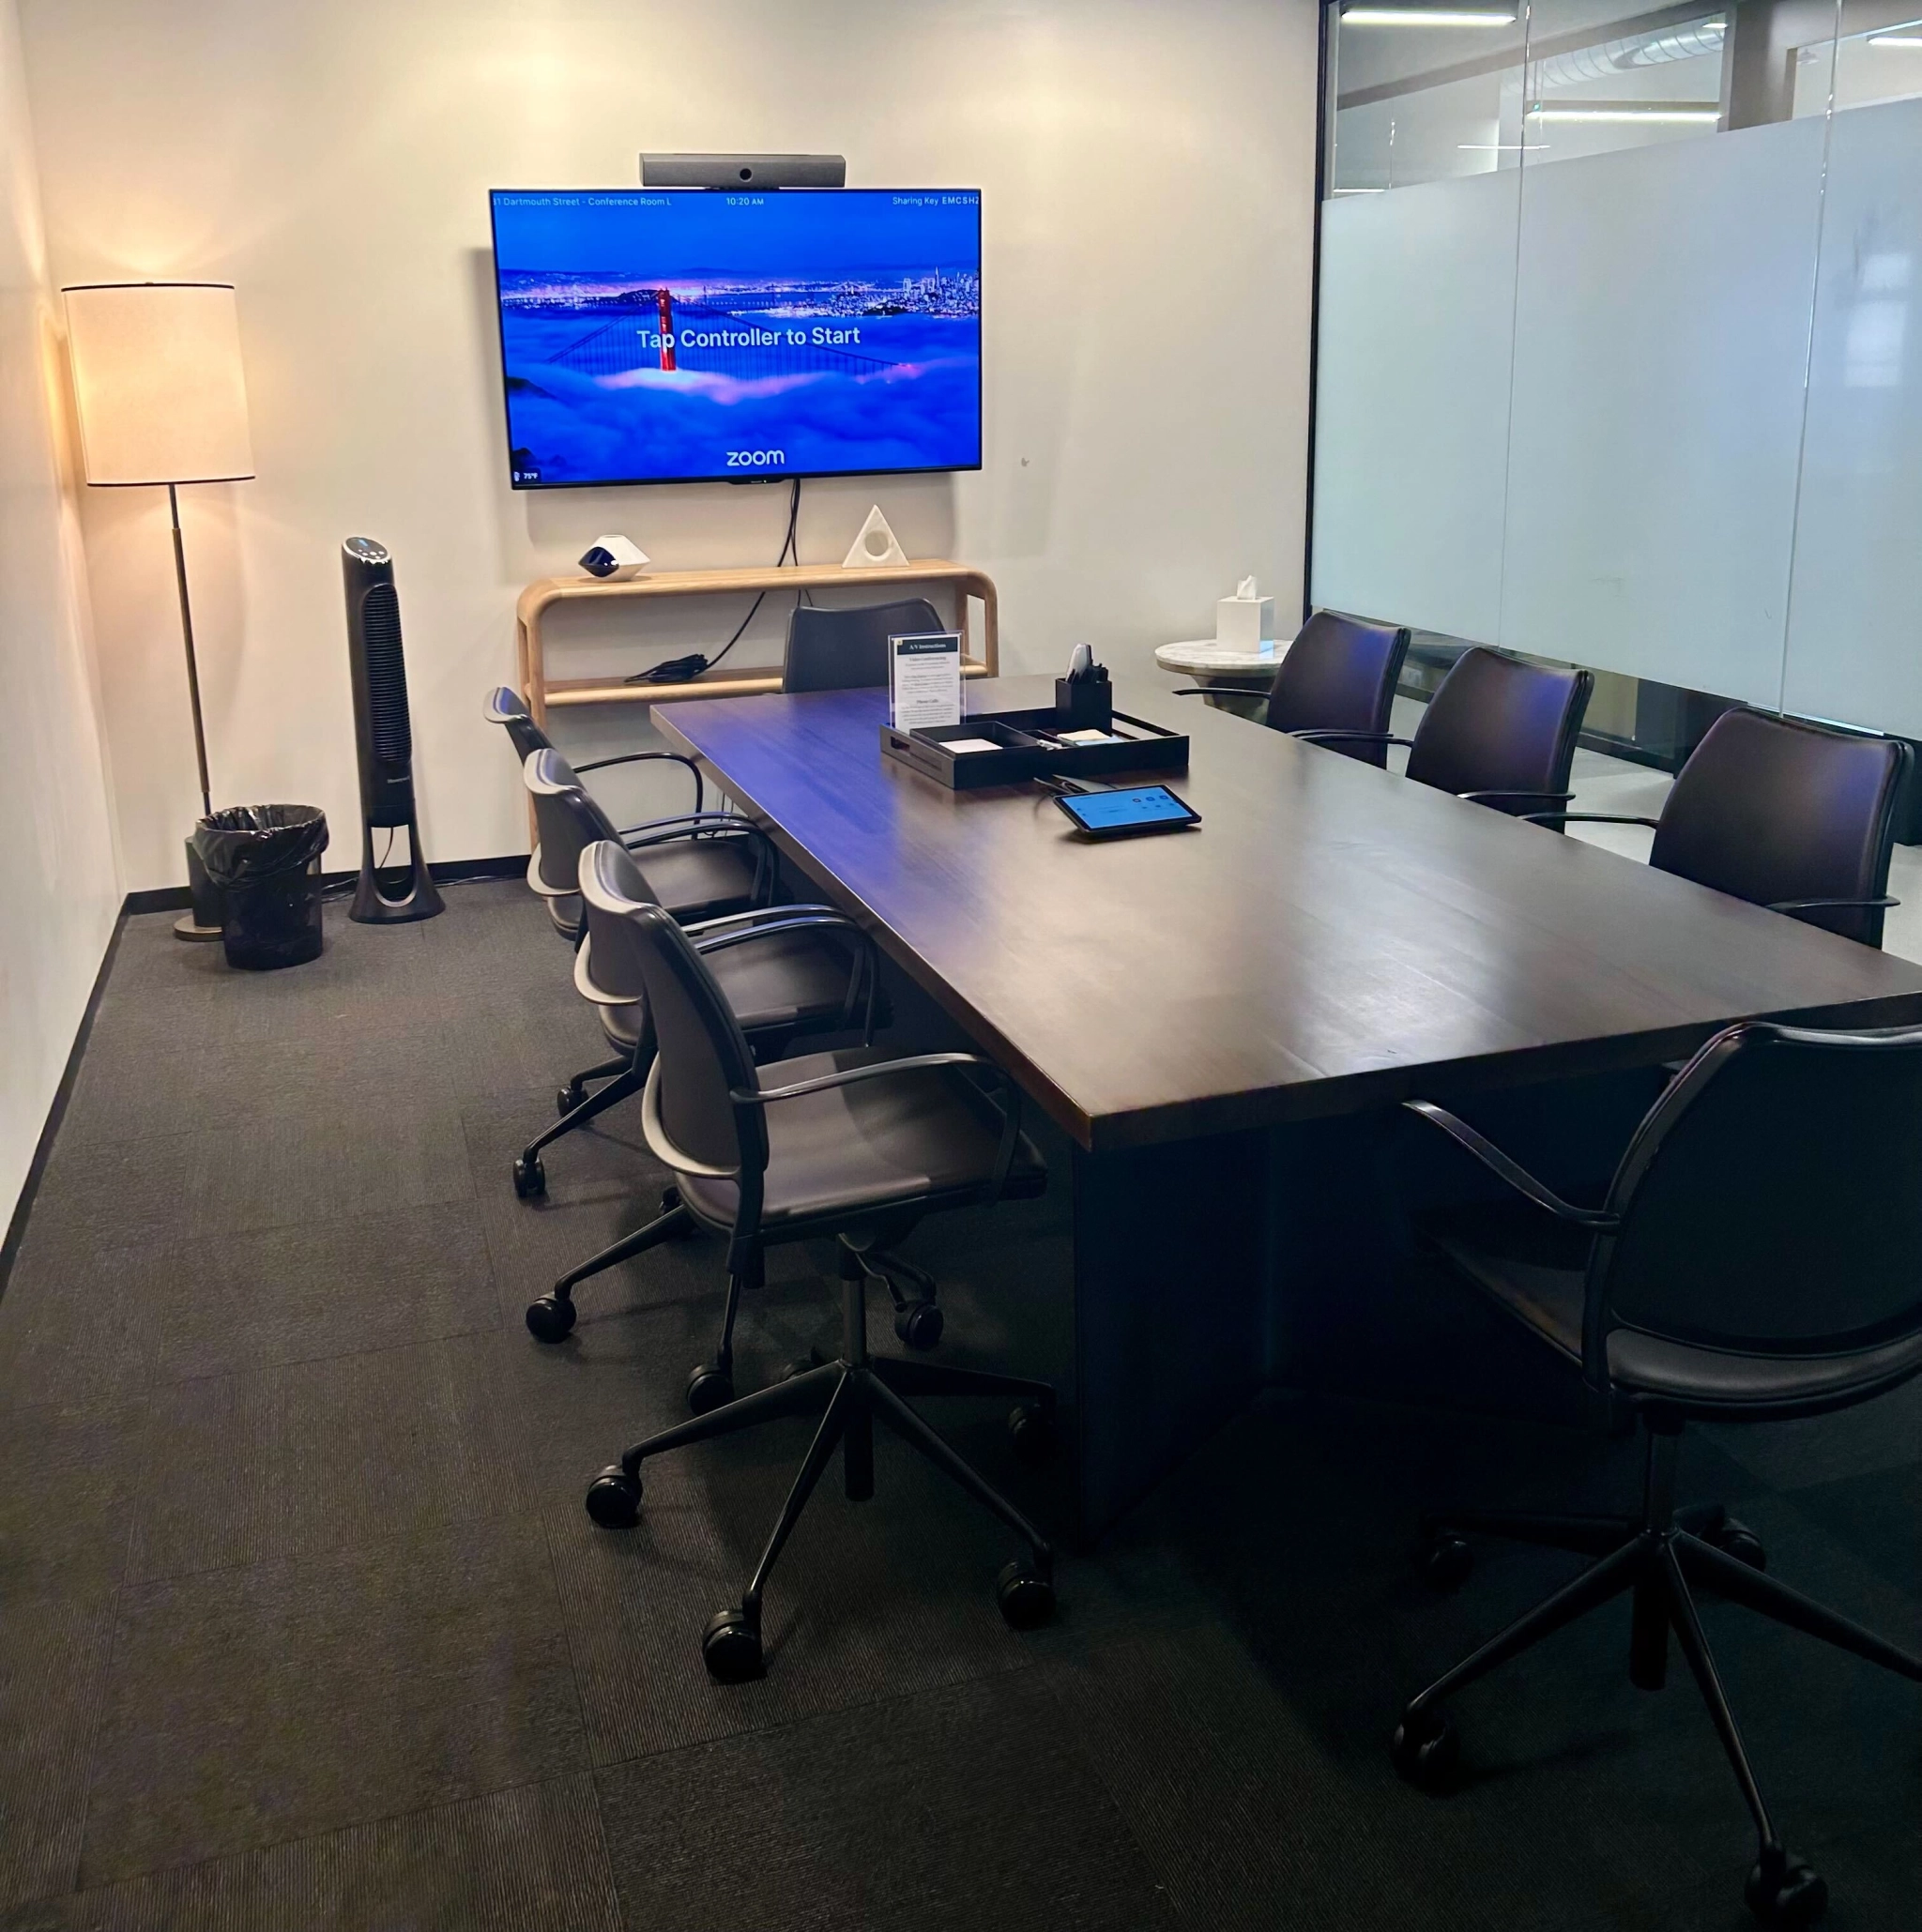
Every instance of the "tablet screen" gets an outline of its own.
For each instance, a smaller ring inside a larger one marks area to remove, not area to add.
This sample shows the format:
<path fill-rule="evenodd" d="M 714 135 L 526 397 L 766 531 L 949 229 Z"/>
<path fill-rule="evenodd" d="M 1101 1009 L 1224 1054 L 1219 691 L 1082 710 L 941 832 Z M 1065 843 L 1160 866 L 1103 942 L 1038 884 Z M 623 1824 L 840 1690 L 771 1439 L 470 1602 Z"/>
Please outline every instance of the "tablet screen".
<path fill-rule="evenodd" d="M 1194 822 L 1197 814 L 1166 786 L 1153 786 L 1071 795 L 1060 799 L 1061 807 L 1084 829 L 1094 833 Z"/>

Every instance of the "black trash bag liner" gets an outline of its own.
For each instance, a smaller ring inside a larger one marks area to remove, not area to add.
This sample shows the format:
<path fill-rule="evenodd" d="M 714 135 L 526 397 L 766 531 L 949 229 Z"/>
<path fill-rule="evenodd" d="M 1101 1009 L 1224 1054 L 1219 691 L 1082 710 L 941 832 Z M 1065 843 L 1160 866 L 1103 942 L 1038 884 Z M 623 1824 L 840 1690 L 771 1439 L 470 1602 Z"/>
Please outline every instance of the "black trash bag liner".
<path fill-rule="evenodd" d="M 301 805 L 269 804 L 226 808 L 198 821 L 193 836 L 194 848 L 221 896 L 223 945 L 228 965 L 246 970 L 269 970 L 311 961 L 323 951 L 322 888 L 318 860 L 329 839 L 325 815 L 318 808 Z"/>
<path fill-rule="evenodd" d="M 199 820 L 193 835 L 193 844 L 212 881 L 225 889 L 288 871 L 304 868 L 325 849 L 329 837 L 324 812 L 309 805 L 267 804 L 225 808 Z"/>

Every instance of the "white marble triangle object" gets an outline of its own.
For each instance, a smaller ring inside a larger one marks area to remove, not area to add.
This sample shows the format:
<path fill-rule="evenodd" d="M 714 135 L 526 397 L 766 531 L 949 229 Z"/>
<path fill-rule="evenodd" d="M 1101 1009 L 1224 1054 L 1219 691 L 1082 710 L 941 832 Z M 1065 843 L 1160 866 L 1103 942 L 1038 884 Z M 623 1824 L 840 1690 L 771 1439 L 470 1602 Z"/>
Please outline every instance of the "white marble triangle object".
<path fill-rule="evenodd" d="M 844 569 L 859 569 L 906 565 L 908 561 L 879 507 L 877 503 L 872 509 L 844 560 Z"/>

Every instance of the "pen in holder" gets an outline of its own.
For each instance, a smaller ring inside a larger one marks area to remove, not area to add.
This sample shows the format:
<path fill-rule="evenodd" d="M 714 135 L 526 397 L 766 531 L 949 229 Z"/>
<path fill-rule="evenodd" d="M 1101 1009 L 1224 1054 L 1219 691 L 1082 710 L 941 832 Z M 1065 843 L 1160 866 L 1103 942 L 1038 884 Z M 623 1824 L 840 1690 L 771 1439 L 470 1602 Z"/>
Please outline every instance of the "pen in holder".
<path fill-rule="evenodd" d="M 1079 677 L 1060 677 L 1056 681 L 1056 723 L 1064 728 L 1110 731 L 1112 723 L 1112 687 L 1106 666 L 1095 665 Z"/>

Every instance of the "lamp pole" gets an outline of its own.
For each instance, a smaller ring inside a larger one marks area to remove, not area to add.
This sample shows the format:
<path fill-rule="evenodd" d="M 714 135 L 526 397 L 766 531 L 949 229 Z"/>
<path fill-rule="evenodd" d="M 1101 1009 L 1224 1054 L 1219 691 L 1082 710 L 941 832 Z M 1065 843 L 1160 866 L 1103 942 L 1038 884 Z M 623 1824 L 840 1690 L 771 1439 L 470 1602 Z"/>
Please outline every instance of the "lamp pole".
<path fill-rule="evenodd" d="M 210 786 L 182 531 L 178 511 L 177 485 L 167 483 L 174 553 L 199 782 L 204 815 L 211 815 Z"/>

